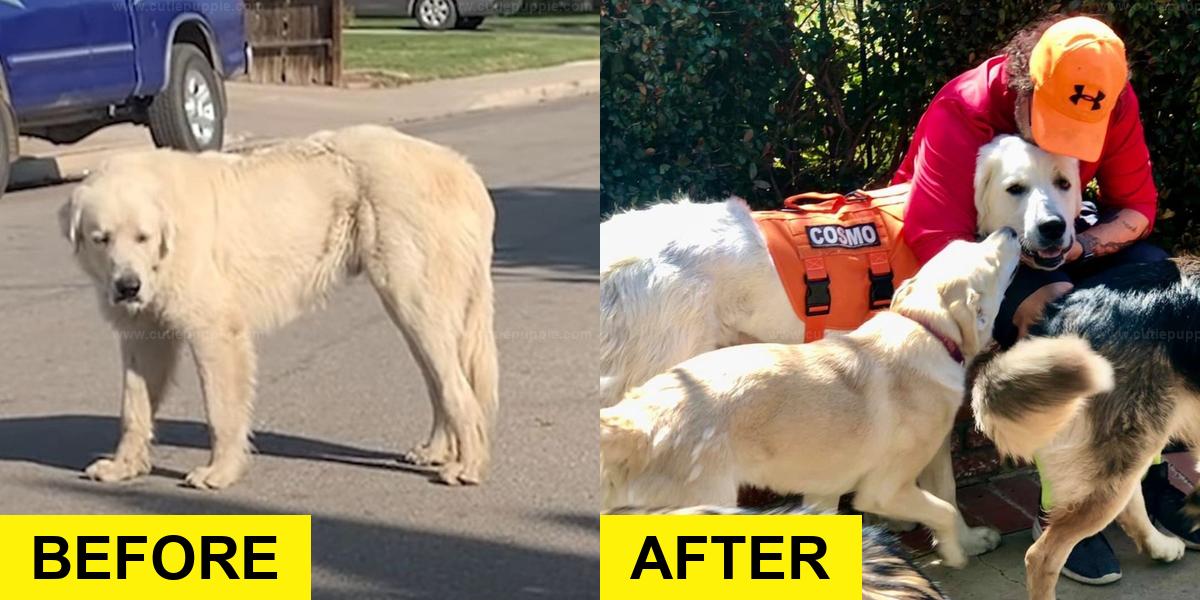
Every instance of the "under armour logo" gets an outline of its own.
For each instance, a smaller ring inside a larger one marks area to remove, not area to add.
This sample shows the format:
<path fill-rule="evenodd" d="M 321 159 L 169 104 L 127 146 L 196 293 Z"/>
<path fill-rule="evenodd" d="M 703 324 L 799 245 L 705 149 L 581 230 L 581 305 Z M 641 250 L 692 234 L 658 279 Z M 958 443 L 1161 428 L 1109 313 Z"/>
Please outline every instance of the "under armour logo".
<path fill-rule="evenodd" d="M 1104 91 L 1098 91 L 1096 96 L 1087 95 L 1083 93 L 1085 88 L 1083 85 L 1075 85 L 1074 88 L 1076 93 L 1068 97 L 1073 104 L 1077 105 L 1081 99 L 1093 102 L 1091 110 L 1095 111 L 1101 109 L 1101 102 L 1105 97 Z"/>

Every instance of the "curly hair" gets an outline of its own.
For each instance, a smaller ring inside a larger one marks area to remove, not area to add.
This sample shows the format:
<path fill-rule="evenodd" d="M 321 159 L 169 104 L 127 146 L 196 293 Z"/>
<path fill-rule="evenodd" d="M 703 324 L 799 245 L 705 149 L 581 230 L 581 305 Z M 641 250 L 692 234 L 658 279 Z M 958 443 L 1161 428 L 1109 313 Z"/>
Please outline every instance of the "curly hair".
<path fill-rule="evenodd" d="M 1006 68 L 1007 84 L 1009 89 L 1020 94 L 1027 94 L 1032 92 L 1034 87 L 1031 77 L 1029 63 L 1033 49 L 1045 31 L 1051 26 L 1071 16 L 1064 14 L 1052 14 L 1031 23 L 1018 31 L 1004 47 L 1002 53 L 1007 56 Z"/>

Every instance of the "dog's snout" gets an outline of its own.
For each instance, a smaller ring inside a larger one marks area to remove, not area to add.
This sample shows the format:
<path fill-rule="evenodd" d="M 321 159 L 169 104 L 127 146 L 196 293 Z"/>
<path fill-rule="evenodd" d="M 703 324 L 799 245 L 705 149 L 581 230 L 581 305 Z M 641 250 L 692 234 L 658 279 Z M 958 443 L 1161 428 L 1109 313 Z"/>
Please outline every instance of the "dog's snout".
<path fill-rule="evenodd" d="M 1047 240 L 1058 240 L 1062 236 L 1066 229 L 1066 222 L 1061 216 L 1053 216 L 1037 224 L 1038 234 Z"/>
<path fill-rule="evenodd" d="M 132 299 L 138 296 L 141 286 L 140 278 L 133 274 L 126 274 L 117 278 L 114 283 L 115 296 L 118 301 Z"/>

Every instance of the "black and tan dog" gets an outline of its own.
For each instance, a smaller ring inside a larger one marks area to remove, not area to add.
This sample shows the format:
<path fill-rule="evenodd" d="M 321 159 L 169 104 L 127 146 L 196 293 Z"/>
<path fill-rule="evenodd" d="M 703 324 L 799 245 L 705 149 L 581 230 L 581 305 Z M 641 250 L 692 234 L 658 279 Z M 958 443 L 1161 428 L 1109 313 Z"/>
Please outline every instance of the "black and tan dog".
<path fill-rule="evenodd" d="M 1188 258 L 1122 267 L 1101 285 L 1079 288 L 1048 307 L 1045 321 L 1033 332 L 1036 337 L 1019 343 L 1006 353 L 980 357 L 967 376 L 978 425 L 1005 453 L 1027 458 L 1037 452 L 1043 476 L 1059 499 L 1044 533 L 1026 554 L 1027 582 L 1030 599 L 1053 599 L 1059 573 L 1073 545 L 1116 520 L 1141 550 L 1157 560 L 1174 561 L 1184 556 L 1184 541 L 1156 530 L 1148 516 L 1138 481 L 1159 452 L 1172 438 L 1196 448 L 1200 439 L 1200 259 Z M 1073 336 L 1083 338 L 1096 352 L 1080 347 L 1073 354 L 1084 369 L 1062 369 L 1063 362 L 1047 364 L 1039 346 L 1061 342 Z M 1199 489 L 1191 494 L 1187 510 L 1193 519 L 1200 515 Z M 1046 393 L 1051 387 L 1065 393 Z M 1111 391 L 1094 393 L 1115 384 Z"/>

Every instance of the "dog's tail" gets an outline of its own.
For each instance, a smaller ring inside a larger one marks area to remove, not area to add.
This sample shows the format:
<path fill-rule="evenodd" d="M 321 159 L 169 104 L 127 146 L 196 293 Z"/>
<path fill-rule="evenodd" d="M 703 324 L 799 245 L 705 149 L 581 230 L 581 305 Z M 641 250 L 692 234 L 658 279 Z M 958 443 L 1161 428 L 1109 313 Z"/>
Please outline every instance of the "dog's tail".
<path fill-rule="evenodd" d="M 651 424 L 642 410 L 629 410 L 626 405 L 618 405 L 600 410 L 600 445 L 603 506 L 606 510 L 629 503 L 626 491 L 629 479 L 645 470 L 651 446 L 650 431 Z"/>
<path fill-rule="evenodd" d="M 1080 337 L 1066 336 L 1055 338 L 1034 338 L 1021 341 L 1006 352 L 997 352 L 980 357 L 968 371 L 967 384 L 978 428 L 994 441 L 1001 453 L 1021 458 L 1031 459 L 1034 452 L 1047 444 L 1079 411 L 1088 397 L 1111 390 L 1113 386 L 1113 372 L 1111 364 L 1097 353 Z"/>

